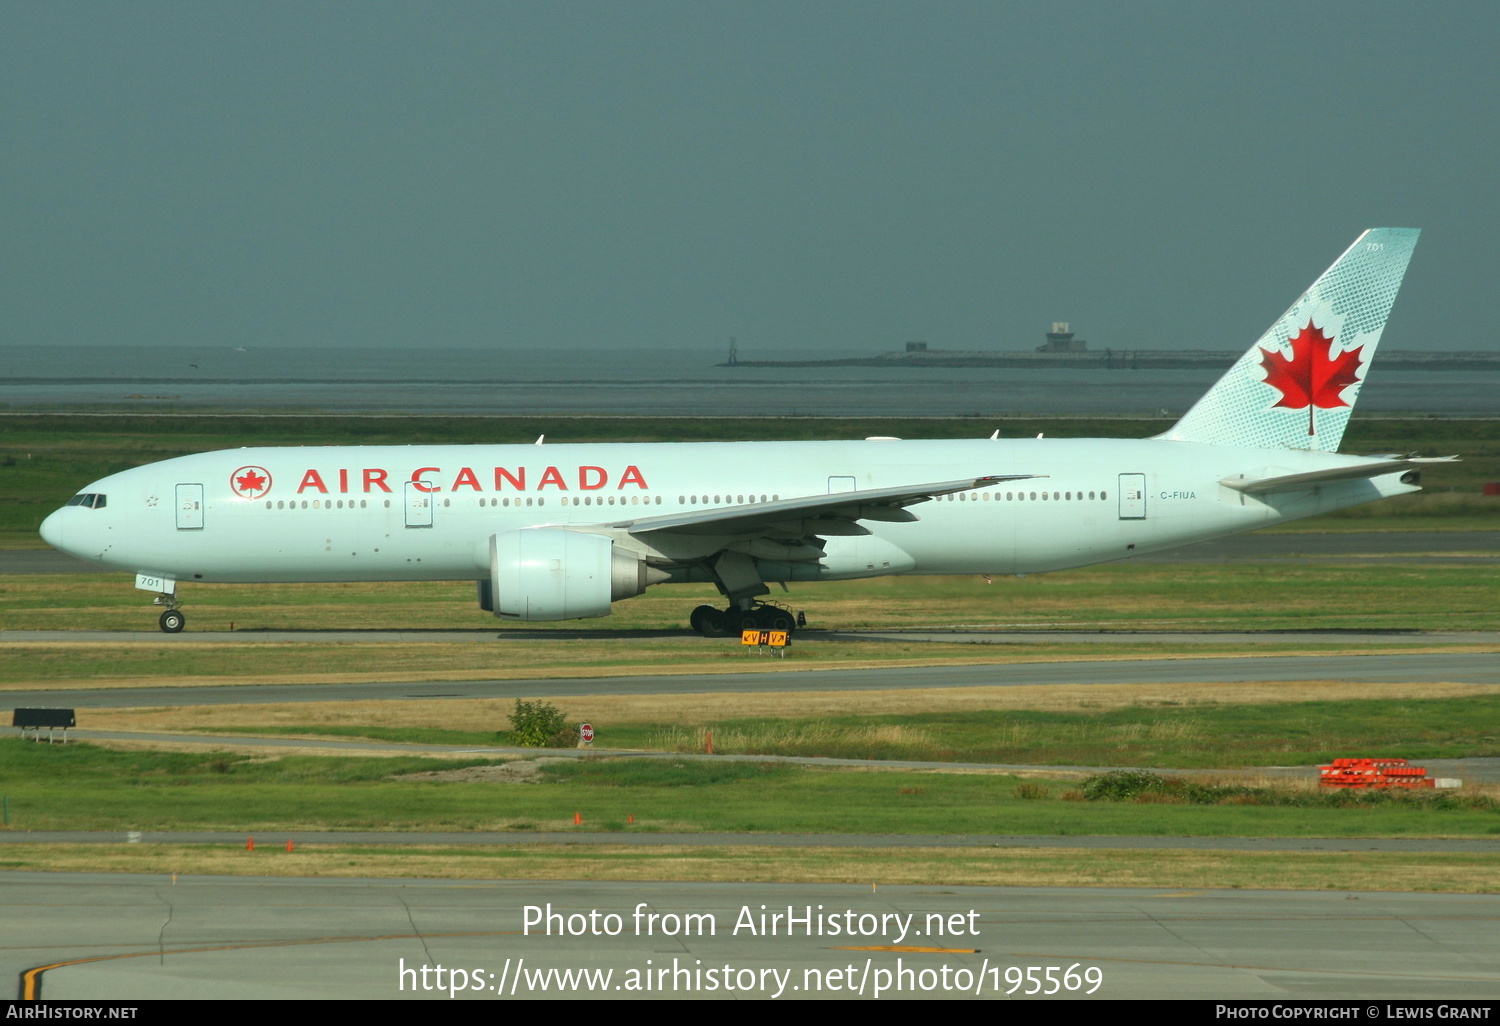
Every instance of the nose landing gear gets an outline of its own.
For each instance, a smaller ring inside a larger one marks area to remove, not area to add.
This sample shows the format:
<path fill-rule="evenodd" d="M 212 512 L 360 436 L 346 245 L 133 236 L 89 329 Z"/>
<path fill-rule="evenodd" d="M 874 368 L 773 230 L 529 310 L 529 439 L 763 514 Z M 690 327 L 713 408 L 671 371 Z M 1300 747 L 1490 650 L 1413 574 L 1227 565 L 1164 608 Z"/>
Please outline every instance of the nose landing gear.
<path fill-rule="evenodd" d="M 152 605 L 166 607 L 158 621 L 161 631 L 165 633 L 177 633 L 183 630 L 185 623 L 184 615 L 177 610 L 177 600 L 175 594 L 175 578 L 157 574 L 137 573 L 135 583 L 137 589 L 156 593 Z"/>
<path fill-rule="evenodd" d="M 158 621 L 160 630 L 166 633 L 180 633 L 185 627 L 185 617 L 177 608 L 177 604 L 174 593 L 161 593 L 154 599 L 153 604 L 167 607 L 161 614 Z"/>

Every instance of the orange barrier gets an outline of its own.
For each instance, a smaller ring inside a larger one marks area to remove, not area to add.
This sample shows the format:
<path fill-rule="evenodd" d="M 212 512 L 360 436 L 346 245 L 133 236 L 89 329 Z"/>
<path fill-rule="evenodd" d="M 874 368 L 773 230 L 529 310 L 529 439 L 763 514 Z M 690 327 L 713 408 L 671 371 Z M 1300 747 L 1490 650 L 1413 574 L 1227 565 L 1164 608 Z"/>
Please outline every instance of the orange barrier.
<path fill-rule="evenodd" d="M 1409 788 L 1433 788 L 1436 781 L 1427 777 L 1425 768 L 1413 766 L 1405 759 L 1368 759 L 1340 758 L 1325 766 L 1320 766 L 1320 786 L 1331 787 L 1372 788 L 1402 787 Z"/>

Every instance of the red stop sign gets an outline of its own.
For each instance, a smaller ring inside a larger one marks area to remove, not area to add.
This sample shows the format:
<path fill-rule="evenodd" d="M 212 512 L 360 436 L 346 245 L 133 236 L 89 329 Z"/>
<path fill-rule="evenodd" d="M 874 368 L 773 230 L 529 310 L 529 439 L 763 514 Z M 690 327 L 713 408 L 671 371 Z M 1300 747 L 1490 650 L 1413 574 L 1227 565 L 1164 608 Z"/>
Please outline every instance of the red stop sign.
<path fill-rule="evenodd" d="M 592 743 L 594 736 L 594 731 L 592 725 L 584 722 L 580 727 L 581 740 L 586 743 Z"/>

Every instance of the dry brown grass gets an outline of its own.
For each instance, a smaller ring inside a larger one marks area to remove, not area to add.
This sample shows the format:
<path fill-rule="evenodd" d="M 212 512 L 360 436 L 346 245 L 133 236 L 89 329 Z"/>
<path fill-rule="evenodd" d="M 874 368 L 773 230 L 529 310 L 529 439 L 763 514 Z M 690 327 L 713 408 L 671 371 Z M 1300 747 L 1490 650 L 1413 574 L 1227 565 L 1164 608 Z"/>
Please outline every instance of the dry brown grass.
<path fill-rule="evenodd" d="M 813 637 L 799 642 L 788 659 L 759 658 L 733 642 L 695 638 L 603 639 L 367 643 L 233 641 L 180 644 L 148 636 L 138 643 L 10 641 L 0 646 L 0 679 L 7 688 L 42 687 L 53 689 L 211 686 L 530 679 L 779 672 L 792 670 L 877 669 L 947 665 L 1006 665 L 1020 663 L 1246 657 L 1246 646 L 1142 644 L 1136 643 L 961 644 L 921 641 L 840 641 Z M 1249 649 L 1278 656 L 1332 656 L 1370 653 L 1371 645 L 1309 647 L 1275 646 Z M 1433 644 L 1398 648 L 1403 655 L 1500 651 L 1498 646 Z"/>
<path fill-rule="evenodd" d="M 291 741 L 284 745 L 238 744 L 231 740 L 206 742 L 135 739 L 124 738 L 102 739 L 88 738 L 88 744 L 101 748 L 123 751 L 177 752 L 198 754 L 209 753 L 231 753 L 250 757 L 254 762 L 292 756 L 328 756 L 344 758 L 357 757 L 363 758 L 408 757 L 415 753 L 396 746 L 355 751 Z M 470 751 L 453 751 L 431 750 L 417 753 L 421 758 L 444 759 L 471 759 L 477 757 Z M 499 760 L 520 757 L 512 755 L 496 754 L 491 758 Z M 316 731 L 309 731 L 315 737 Z"/>
<path fill-rule="evenodd" d="M 197 644 L 174 654 L 183 667 L 167 672 L 148 666 L 136 673 L 120 672 L 117 667 L 133 665 L 155 639 L 133 644 L 82 642 L 9 642 L 0 651 L 12 667 L 3 677 L 12 686 L 44 686 L 51 689 L 350 683 L 548 678 L 579 676 L 677 675 L 731 673 L 773 673 L 786 670 L 856 669 L 1148 657 L 1138 653 L 1106 651 L 1097 645 L 1084 649 L 872 641 L 804 641 L 789 659 L 761 659 L 732 643 L 682 638 L 657 640 L 615 639 L 604 641 L 582 639 L 482 645 L 470 641 L 443 643 L 406 643 L 230 642 Z M 44 661 L 76 664 L 73 672 L 43 673 L 36 668 Z"/>
<path fill-rule="evenodd" d="M 389 848 L 304 845 L 287 854 L 268 833 L 252 853 L 241 845 L 78 845 L 6 844 L 0 853 L 5 869 L 61 872 L 121 872 L 172 875 L 233 875 L 463 879 L 743 882 L 1022 886 L 1097 886 L 1166 889 L 1236 888 L 1493 893 L 1500 888 L 1500 864 L 1489 854 L 1354 852 L 1224 852 L 1177 849 L 963 848 L 836 849 L 733 846 L 526 845 L 476 849 L 471 846 Z"/>
<path fill-rule="evenodd" d="M 670 695 L 578 695 L 548 699 L 572 717 L 616 724 L 657 723 L 689 727 L 736 718 L 902 714 L 980 710 L 1093 711 L 1136 705 L 1184 706 L 1367 699 L 1406 699 L 1493 696 L 1494 687 L 1464 683 L 1362 683 L 1303 681 L 1226 685 L 1207 683 L 1076 685 Z M 357 726 L 450 728 L 459 723 L 478 729 L 504 729 L 515 704 L 511 699 L 454 699 L 193 706 L 180 708 L 84 709 L 78 726 L 92 729 L 210 731 L 232 727 L 290 727 Z"/>
<path fill-rule="evenodd" d="M 722 751 L 798 751 L 835 750 L 838 745 L 885 746 L 915 750 L 936 747 L 936 741 L 931 732 L 902 725 L 882 724 L 851 728 L 824 723 L 773 723 L 746 730 L 720 726 L 714 728 L 714 742 Z M 647 746 L 654 750 L 693 752 L 704 744 L 703 731 L 698 727 L 675 725 L 655 732 Z"/>

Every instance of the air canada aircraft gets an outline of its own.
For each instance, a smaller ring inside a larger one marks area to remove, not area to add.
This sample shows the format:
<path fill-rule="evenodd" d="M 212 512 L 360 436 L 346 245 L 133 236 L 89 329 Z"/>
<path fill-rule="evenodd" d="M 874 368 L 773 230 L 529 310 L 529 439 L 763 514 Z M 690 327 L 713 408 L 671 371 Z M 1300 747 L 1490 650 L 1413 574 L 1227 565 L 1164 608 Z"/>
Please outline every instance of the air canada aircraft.
<path fill-rule="evenodd" d="M 655 443 L 241 448 L 180 457 L 114 474 L 89 485 L 40 525 L 50 546 L 136 576 L 136 587 L 155 593 L 163 632 L 183 630 L 177 583 L 475 580 L 479 607 L 506 621 L 552 621 L 606 616 L 614 603 L 664 583 L 712 582 L 724 603 L 693 608 L 689 623 L 706 636 L 795 627 L 792 613 L 765 600 L 770 584 L 911 574 L 1024 574 L 1056 571 L 1170 549 L 1418 490 L 1421 458 L 1336 452 L 1419 234 L 1417 229 L 1368 229 L 1168 432 L 1145 440 L 1024 439 L 906 440 L 888 437 L 818 442 Z"/>

